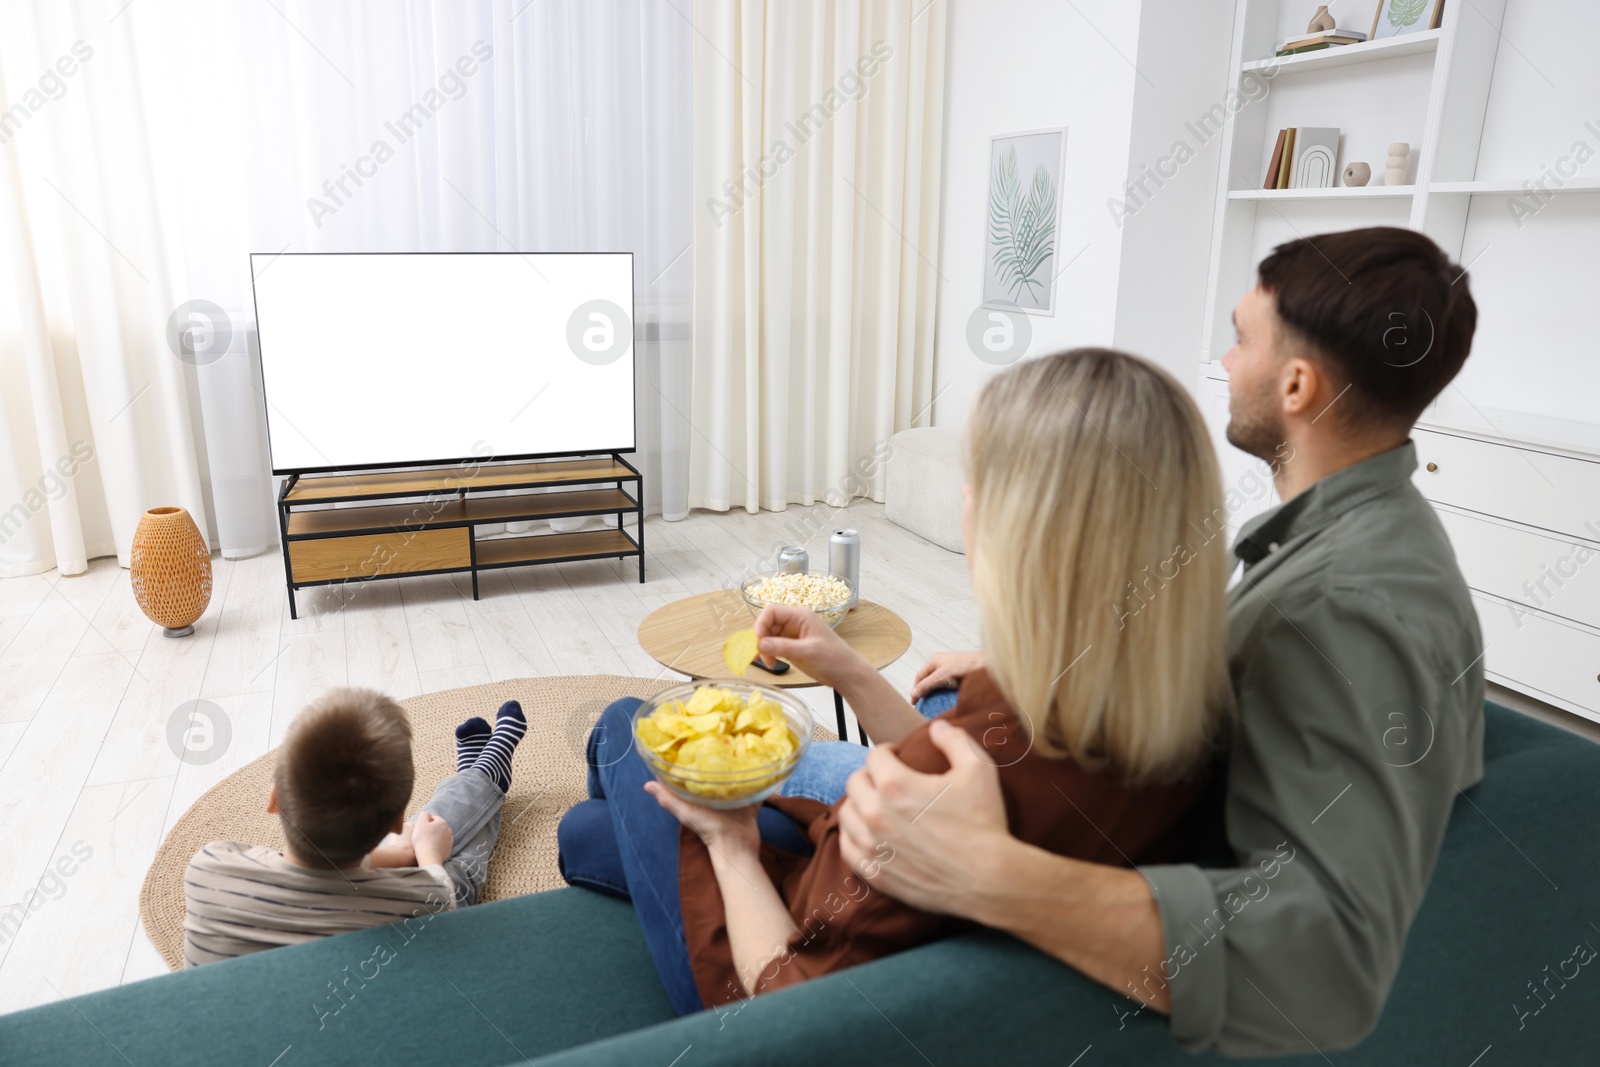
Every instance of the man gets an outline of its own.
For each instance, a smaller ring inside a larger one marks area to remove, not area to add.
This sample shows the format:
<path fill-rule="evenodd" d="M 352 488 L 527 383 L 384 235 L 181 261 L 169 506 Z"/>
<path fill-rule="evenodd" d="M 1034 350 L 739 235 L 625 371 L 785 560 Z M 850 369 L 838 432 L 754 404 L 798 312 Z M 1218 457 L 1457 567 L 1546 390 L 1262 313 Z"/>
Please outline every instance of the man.
<path fill-rule="evenodd" d="M 1171 1033 L 1187 1048 L 1234 1054 L 1279 1054 L 1348 1047 L 1373 1029 L 1399 964 L 1406 932 L 1422 900 L 1457 793 L 1482 778 L 1482 641 L 1468 593 L 1442 526 L 1409 479 L 1417 464 L 1410 427 L 1458 372 L 1469 352 L 1477 315 L 1465 274 L 1426 236 L 1404 229 L 1372 228 L 1288 242 L 1260 264 L 1257 284 L 1234 309 L 1237 343 L 1223 361 L 1230 374 L 1230 442 L 1272 464 L 1281 505 L 1245 525 L 1233 549 L 1244 567 L 1230 594 L 1230 665 L 1239 711 L 1227 763 L 1225 820 L 1232 866 L 1118 869 L 1065 859 L 1022 844 L 1007 834 L 993 767 L 950 729 L 933 733 L 953 768 L 938 777 L 911 773 L 887 747 L 874 749 L 850 779 L 841 818 L 847 860 L 865 864 L 887 840 L 896 858 L 878 866 L 875 886 L 910 903 L 1006 930 L 1106 985 L 1170 1016 Z M 924 667 L 921 691 L 971 669 L 973 658 L 957 656 Z"/>

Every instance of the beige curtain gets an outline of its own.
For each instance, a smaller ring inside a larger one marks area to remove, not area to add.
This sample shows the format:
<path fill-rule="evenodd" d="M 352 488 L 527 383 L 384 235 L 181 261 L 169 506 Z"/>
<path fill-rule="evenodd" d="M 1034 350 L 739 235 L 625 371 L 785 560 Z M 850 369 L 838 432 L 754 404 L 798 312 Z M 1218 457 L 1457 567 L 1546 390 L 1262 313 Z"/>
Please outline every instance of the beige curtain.
<path fill-rule="evenodd" d="M 928 422 L 932 398 L 946 5 L 928 0 L 782 2 L 778 0 L 700 0 L 695 4 L 693 385 L 688 504 L 710 509 L 782 510 L 787 503 L 843 505 L 855 494 L 883 500 L 882 453 L 893 432 Z"/>
<path fill-rule="evenodd" d="M 158 193 L 130 19 L 107 20 L 102 10 L 78 2 L 8 6 L 0 17 L 4 69 L 0 69 L 0 236 L 7 249 L 0 277 L 0 577 L 58 568 L 62 574 L 81 573 L 91 557 L 116 553 L 125 565 L 137 522 L 147 507 L 172 503 L 186 508 L 210 537 L 194 435 L 196 422 L 188 370 L 166 342 L 166 323 L 176 303 L 162 220 L 167 207 Z"/>

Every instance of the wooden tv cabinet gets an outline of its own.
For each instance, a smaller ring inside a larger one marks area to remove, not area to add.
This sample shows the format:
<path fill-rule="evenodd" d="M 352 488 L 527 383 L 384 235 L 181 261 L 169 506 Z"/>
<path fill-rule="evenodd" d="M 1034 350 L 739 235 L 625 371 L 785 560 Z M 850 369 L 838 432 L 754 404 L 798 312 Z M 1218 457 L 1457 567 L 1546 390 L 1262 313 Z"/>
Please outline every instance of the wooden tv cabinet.
<path fill-rule="evenodd" d="M 291 475 L 283 483 L 278 498 L 280 532 L 291 618 L 298 618 L 295 591 L 312 586 L 431 574 L 471 573 L 474 599 L 478 599 L 478 573 L 485 570 L 590 559 L 639 557 L 639 582 L 644 583 L 643 476 L 618 453 L 506 463 L 473 462 L 401 471 L 383 470 Z M 478 525 L 615 514 L 616 528 L 478 540 L 474 533 Z M 633 536 L 623 527 L 626 515 L 635 516 Z M 557 491 L 530 494 L 531 488 Z"/>

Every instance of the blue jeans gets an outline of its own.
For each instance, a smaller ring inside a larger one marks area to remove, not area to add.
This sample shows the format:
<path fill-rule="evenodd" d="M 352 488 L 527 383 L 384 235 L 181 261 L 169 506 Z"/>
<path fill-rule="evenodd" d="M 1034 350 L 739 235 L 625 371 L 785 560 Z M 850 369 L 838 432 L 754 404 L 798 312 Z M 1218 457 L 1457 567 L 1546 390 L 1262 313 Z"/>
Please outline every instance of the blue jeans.
<path fill-rule="evenodd" d="M 567 883 L 633 901 L 646 942 L 673 1007 L 681 1016 L 704 1009 L 690 965 L 683 925 L 679 889 L 678 851 L 680 824 L 642 788 L 654 776 L 632 745 L 632 718 L 641 701 L 626 697 L 611 704 L 602 714 L 589 736 L 587 750 L 589 799 L 568 810 L 558 827 L 559 867 Z M 763 807 L 757 817 L 763 841 L 800 856 L 812 853 L 812 845 L 798 824 L 775 809 Z"/>
<path fill-rule="evenodd" d="M 848 777 L 864 764 L 868 748 L 855 742 L 834 741 L 830 742 L 813 742 L 804 758 L 780 790 L 781 795 L 806 797 L 831 805 L 843 797 Z M 930 720 L 955 706 L 957 694 L 956 689 L 942 689 L 930 693 L 917 702 L 917 710 Z"/>

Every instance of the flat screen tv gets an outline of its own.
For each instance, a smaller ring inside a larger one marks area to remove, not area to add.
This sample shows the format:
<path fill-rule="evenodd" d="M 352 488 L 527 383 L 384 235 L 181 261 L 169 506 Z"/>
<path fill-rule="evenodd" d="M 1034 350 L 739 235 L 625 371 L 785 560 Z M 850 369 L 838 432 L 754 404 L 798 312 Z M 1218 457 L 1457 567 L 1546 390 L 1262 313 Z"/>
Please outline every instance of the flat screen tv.
<path fill-rule="evenodd" d="M 324 253 L 252 254 L 251 265 L 271 460 L 275 475 L 633 450 L 635 434 L 632 255 L 625 253 Z"/>

